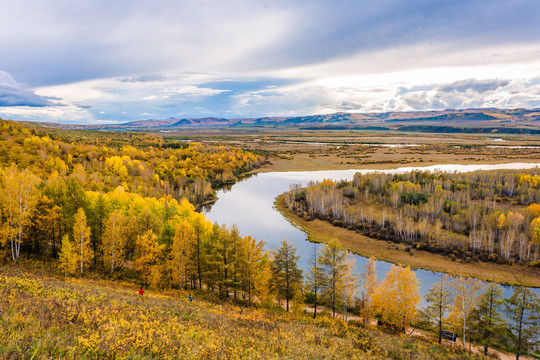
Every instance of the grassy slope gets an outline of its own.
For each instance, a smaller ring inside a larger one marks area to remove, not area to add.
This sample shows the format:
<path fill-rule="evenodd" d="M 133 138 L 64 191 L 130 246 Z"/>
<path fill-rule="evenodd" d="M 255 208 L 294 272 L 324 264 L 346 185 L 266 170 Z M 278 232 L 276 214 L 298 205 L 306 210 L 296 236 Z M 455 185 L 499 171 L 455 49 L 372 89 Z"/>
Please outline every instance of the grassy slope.
<path fill-rule="evenodd" d="M 443 255 L 430 253 L 425 251 L 413 250 L 413 255 L 404 250 L 407 245 L 390 243 L 385 241 L 372 239 L 350 230 L 334 226 L 328 222 L 320 220 L 306 221 L 287 209 L 280 197 L 277 203 L 277 209 L 288 219 L 307 233 L 311 241 L 320 242 L 327 242 L 333 238 L 339 239 L 343 246 L 358 254 L 367 257 L 373 256 L 377 259 L 410 266 L 414 268 L 419 268 L 441 272 L 456 274 L 462 273 L 464 275 L 511 285 L 519 284 L 536 287 L 540 287 L 540 270 L 525 266 L 515 264 L 511 266 L 485 262 L 469 263 L 463 263 L 459 261 L 454 261 Z"/>
<path fill-rule="evenodd" d="M 350 359 L 393 358 L 438 359 L 464 359 L 468 356 L 425 340 L 389 335 L 373 330 L 364 330 L 324 316 L 315 320 L 302 314 L 287 314 L 282 311 L 241 307 L 230 303 L 210 299 L 211 294 L 196 294 L 194 303 L 187 302 L 187 293 L 178 291 L 163 293 L 148 290 L 143 298 L 137 296 L 137 285 L 101 280 L 79 279 L 65 279 L 48 275 L 49 271 L 9 264 L 0 266 L 0 359 L 36 358 L 128 358 L 132 359 L 173 358 L 206 359 L 227 358 L 271 359 L 278 358 L 305 359 L 344 358 Z"/>

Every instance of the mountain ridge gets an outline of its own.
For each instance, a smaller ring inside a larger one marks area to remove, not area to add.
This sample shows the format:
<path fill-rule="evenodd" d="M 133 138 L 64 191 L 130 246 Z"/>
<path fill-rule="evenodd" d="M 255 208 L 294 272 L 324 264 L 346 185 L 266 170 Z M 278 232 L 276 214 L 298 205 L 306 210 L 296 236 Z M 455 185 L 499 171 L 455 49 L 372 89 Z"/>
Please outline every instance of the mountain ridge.
<path fill-rule="evenodd" d="M 35 123 L 41 126 L 69 129 L 113 130 L 122 131 L 140 130 L 161 131 L 170 131 L 174 129 L 199 128 L 264 127 L 318 129 L 332 129 L 339 128 L 362 129 L 387 128 L 391 130 L 399 130 L 402 126 L 421 125 L 427 128 L 441 125 L 460 128 L 465 127 L 483 128 L 488 127 L 494 128 L 503 127 L 518 127 L 526 129 L 540 130 L 540 109 L 514 109 L 475 108 L 471 109 L 455 109 L 420 111 L 368 113 L 356 113 L 340 112 L 329 114 L 320 114 L 301 116 L 229 118 L 217 117 L 182 117 L 176 118 L 136 120 L 119 124 L 97 124 L 93 125 L 63 124 L 49 122 Z"/>

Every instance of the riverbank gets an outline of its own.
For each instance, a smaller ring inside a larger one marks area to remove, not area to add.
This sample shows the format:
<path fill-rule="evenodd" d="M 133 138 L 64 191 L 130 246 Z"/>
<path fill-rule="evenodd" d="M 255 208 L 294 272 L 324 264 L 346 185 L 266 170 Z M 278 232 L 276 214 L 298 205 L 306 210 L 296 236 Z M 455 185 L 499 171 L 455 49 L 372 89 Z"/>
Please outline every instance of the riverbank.
<path fill-rule="evenodd" d="M 346 170 L 356 168 L 379 170 L 388 170 L 403 167 L 423 167 L 437 165 L 450 165 L 454 164 L 465 165 L 494 164 L 508 164 L 518 162 L 533 163 L 537 162 L 540 168 L 540 163 L 537 158 L 533 157 L 530 158 L 526 157 L 518 160 L 514 159 L 486 158 L 470 160 L 472 159 L 458 156 L 444 157 L 434 156 L 428 159 L 420 161 L 401 159 L 388 159 L 381 157 L 371 163 L 358 163 L 344 162 L 340 157 L 311 157 L 306 154 L 297 154 L 291 159 L 276 157 L 271 157 L 269 163 L 251 171 L 249 174 L 272 172 L 305 171 L 338 170 Z"/>
<path fill-rule="evenodd" d="M 507 285 L 521 285 L 533 287 L 540 287 L 540 270 L 518 264 L 506 265 L 484 262 L 477 262 L 465 263 L 458 260 L 453 261 L 448 257 L 419 250 L 405 251 L 408 245 L 373 239 L 343 228 L 334 226 L 328 222 L 316 219 L 307 221 L 299 217 L 286 207 L 281 195 L 276 202 L 276 209 L 294 225 L 306 233 L 310 241 L 324 243 L 329 242 L 332 238 L 336 238 L 348 249 L 357 254 L 368 258 L 372 256 L 378 260 L 382 260 L 393 263 L 399 263 L 411 267 L 457 275 L 461 274 L 488 281 L 493 281 Z"/>

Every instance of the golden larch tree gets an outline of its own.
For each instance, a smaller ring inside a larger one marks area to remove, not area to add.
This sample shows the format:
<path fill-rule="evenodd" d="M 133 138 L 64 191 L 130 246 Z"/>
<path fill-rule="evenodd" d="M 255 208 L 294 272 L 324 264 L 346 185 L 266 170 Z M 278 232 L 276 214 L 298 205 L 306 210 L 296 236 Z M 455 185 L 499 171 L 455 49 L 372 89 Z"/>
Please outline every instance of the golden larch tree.
<path fill-rule="evenodd" d="M 136 237 L 136 248 L 137 258 L 135 261 L 136 269 L 140 274 L 142 279 L 148 284 L 151 272 L 151 266 L 157 264 L 165 247 L 166 246 L 157 243 L 158 237 L 151 229 Z"/>
<path fill-rule="evenodd" d="M 319 262 L 326 278 L 324 291 L 325 295 L 331 302 L 333 316 L 335 317 L 336 308 L 343 296 L 343 291 L 342 287 L 345 276 L 348 269 L 347 264 L 347 253 L 337 239 L 333 239 L 328 243 L 324 244 L 322 248 L 320 248 Z"/>
<path fill-rule="evenodd" d="M 257 241 L 251 236 L 247 236 L 242 239 L 243 243 L 243 248 L 245 252 L 245 270 L 244 275 L 245 281 L 245 290 L 247 290 L 248 296 L 248 300 L 251 301 L 251 296 L 256 287 L 257 282 L 262 281 L 261 276 L 263 273 L 264 261 L 263 263 L 264 249 L 264 241 Z"/>
<path fill-rule="evenodd" d="M 180 288 L 187 287 L 187 277 L 193 274 L 195 268 L 193 260 L 193 252 L 195 248 L 195 242 L 196 238 L 195 231 L 189 222 L 185 220 L 181 220 L 177 225 L 173 239 L 172 247 L 170 255 L 170 265 L 173 282 L 177 284 Z"/>
<path fill-rule="evenodd" d="M 213 227 L 211 222 L 205 218 L 204 214 L 196 213 L 192 214 L 191 223 L 195 233 L 195 252 L 194 257 L 196 261 L 197 273 L 198 282 L 199 288 L 202 288 L 202 273 L 203 265 L 202 263 L 204 258 L 203 247 L 204 242 L 206 241 L 211 232 Z"/>

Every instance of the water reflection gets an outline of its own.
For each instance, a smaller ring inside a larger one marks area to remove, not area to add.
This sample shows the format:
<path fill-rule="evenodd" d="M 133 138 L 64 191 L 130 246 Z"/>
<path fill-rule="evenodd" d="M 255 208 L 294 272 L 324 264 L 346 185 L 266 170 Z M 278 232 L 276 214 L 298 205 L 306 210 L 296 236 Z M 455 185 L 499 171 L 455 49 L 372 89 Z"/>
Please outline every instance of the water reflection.
<path fill-rule="evenodd" d="M 402 173 L 418 170 L 458 172 L 466 172 L 480 170 L 515 169 L 536 168 L 540 164 L 526 163 L 516 163 L 512 164 L 480 165 L 436 165 L 424 167 L 406 167 L 388 170 L 357 169 L 345 170 L 260 173 L 235 184 L 231 189 L 221 190 L 217 193 L 218 200 L 205 213 L 207 217 L 213 221 L 230 226 L 236 224 L 243 235 L 250 234 L 258 240 L 265 240 L 267 249 L 275 249 L 283 238 L 290 240 L 297 248 L 300 255 L 299 266 L 307 270 L 310 256 L 320 245 L 307 241 L 306 234 L 289 223 L 274 207 L 274 202 L 276 197 L 289 189 L 290 184 L 300 184 L 305 187 L 309 181 L 320 181 L 324 179 L 343 180 L 351 180 L 356 172 L 364 173 L 379 171 L 385 173 Z M 420 269 L 415 272 L 421 284 L 421 295 L 425 294 L 433 282 L 437 281 L 440 274 L 435 272 Z M 382 279 L 391 266 L 389 262 L 377 261 L 378 279 Z M 368 260 L 360 256 L 356 256 L 357 267 L 360 271 Z M 511 287 L 505 287 L 505 296 L 509 297 L 512 293 Z M 540 289 L 533 290 L 540 296 Z"/>

